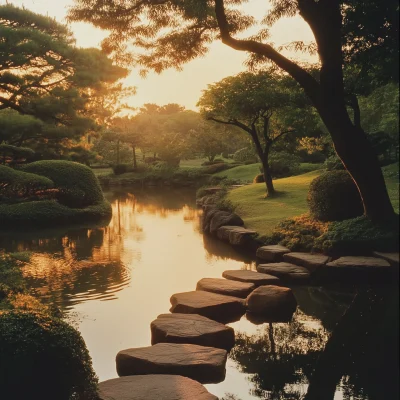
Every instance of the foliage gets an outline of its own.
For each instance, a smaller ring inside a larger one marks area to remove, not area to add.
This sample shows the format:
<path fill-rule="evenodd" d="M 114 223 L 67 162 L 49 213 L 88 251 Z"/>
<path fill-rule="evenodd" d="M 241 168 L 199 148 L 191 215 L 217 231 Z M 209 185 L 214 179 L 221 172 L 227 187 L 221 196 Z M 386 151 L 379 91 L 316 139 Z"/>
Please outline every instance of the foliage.
<path fill-rule="evenodd" d="M 230 169 L 234 167 L 236 165 L 229 164 L 222 162 L 224 163 L 219 163 L 213 164 L 203 167 L 200 171 L 205 174 L 213 174 Z"/>
<path fill-rule="evenodd" d="M 4 165 L 7 162 L 12 163 L 16 162 L 25 161 L 28 159 L 33 157 L 35 153 L 32 149 L 24 147 L 19 147 L 11 145 L 6 144 L 2 143 L 4 144 L 0 144 L 0 156 L 2 159 Z"/>
<path fill-rule="evenodd" d="M 233 155 L 233 157 L 234 161 L 239 162 L 245 162 L 252 161 L 250 162 L 255 163 L 259 160 L 258 159 L 255 153 L 254 149 L 248 147 L 237 150 Z"/>
<path fill-rule="evenodd" d="M 343 254 L 368 253 L 372 250 L 386 252 L 391 252 L 398 251 L 399 247 L 399 221 L 398 217 L 389 224 L 377 224 L 365 217 L 360 217 L 340 222 L 335 222 L 330 224 L 328 229 L 322 235 L 316 239 L 314 246 L 323 251 L 333 254 Z"/>
<path fill-rule="evenodd" d="M 13 202 L 25 200 L 33 197 L 37 198 L 40 192 L 49 189 L 54 188 L 54 182 L 50 179 L 36 174 L 19 171 L 7 166 L 0 165 L 0 202 Z"/>
<path fill-rule="evenodd" d="M 120 175 L 124 173 L 128 172 L 129 166 L 126 164 L 118 164 L 112 167 L 114 175 Z"/>
<path fill-rule="evenodd" d="M 326 159 L 324 163 L 324 166 L 327 171 L 342 170 L 344 170 L 345 169 L 343 164 L 340 159 L 336 154 L 333 154 Z"/>
<path fill-rule="evenodd" d="M 339 221 L 356 217 L 363 214 L 363 207 L 359 192 L 353 180 L 347 171 L 331 171 L 323 174 L 311 182 L 307 200 L 310 208 L 310 212 L 313 217 L 321 221 Z"/>
<path fill-rule="evenodd" d="M 7 398 L 31 398 L 69 400 L 95 399 L 97 379 L 91 365 L 91 360 L 85 344 L 80 334 L 73 328 L 61 320 L 48 315 L 19 311 L 11 311 L 0 314 L 0 384 L 3 395 Z"/>
<path fill-rule="evenodd" d="M 2 300 L 14 294 L 22 292 L 24 290 L 25 286 L 23 278 L 22 271 L 20 266 L 21 262 L 14 257 L 13 254 L 8 254 L 0 253 L 0 305 Z"/>
<path fill-rule="evenodd" d="M 80 48 L 75 45 L 75 41 L 69 29 L 52 18 L 37 14 L 26 9 L 7 4 L 0 6 L 0 33 L 3 40 L 0 46 L 0 142 L 19 147 L 28 147 L 34 149 L 37 158 L 66 158 L 70 147 L 79 143 L 83 135 L 98 129 L 99 115 L 105 112 L 101 107 L 92 105 L 93 100 L 103 98 L 118 86 L 118 81 L 126 76 L 128 71 L 115 65 L 104 52 L 94 48 Z"/>
<path fill-rule="evenodd" d="M 254 179 L 253 178 L 253 183 L 264 183 L 265 181 L 264 174 L 260 174 L 256 175 Z"/>
<path fill-rule="evenodd" d="M 88 206 L 84 208 L 71 208 L 61 204 L 54 200 L 45 200 L 41 201 L 32 201 L 14 204 L 0 204 L 0 225 L 3 229 L 12 227 L 17 228 L 35 228 L 50 227 L 56 224 L 76 224 L 84 222 L 95 222 L 109 219 L 112 213 L 110 204 L 105 201 Z"/>
<path fill-rule="evenodd" d="M 55 186 L 60 192 L 59 196 L 57 197 L 61 204 L 73 207 L 84 207 L 101 203 L 104 199 L 102 191 L 98 181 L 92 170 L 88 167 L 77 163 L 58 160 L 47 160 L 31 163 L 21 168 L 24 172 L 28 172 L 47 177 L 53 181 Z"/>
<path fill-rule="evenodd" d="M 298 169 L 300 165 L 300 158 L 294 155 L 283 152 L 278 153 L 274 152 L 270 156 L 270 161 L 271 175 L 275 178 L 281 178 L 289 176 L 295 174 Z"/>

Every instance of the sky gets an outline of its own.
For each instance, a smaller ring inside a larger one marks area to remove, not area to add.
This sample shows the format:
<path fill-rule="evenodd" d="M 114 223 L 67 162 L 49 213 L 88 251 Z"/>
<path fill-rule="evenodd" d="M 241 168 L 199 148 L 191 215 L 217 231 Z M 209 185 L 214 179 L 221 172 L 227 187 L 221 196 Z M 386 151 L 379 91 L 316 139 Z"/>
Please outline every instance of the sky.
<path fill-rule="evenodd" d="M 205 57 L 197 59 L 185 65 L 183 71 L 168 70 L 159 75 L 151 73 L 145 78 L 141 78 L 137 70 L 133 69 L 125 81 L 126 85 L 137 87 L 137 94 L 127 100 L 132 107 L 139 107 L 146 103 L 155 103 L 161 105 L 172 103 L 178 103 L 189 109 L 196 110 L 196 104 L 201 95 L 202 91 L 206 89 L 207 85 L 218 81 L 224 78 L 246 70 L 244 63 L 247 57 L 245 53 L 233 50 L 219 42 L 215 42 L 211 45 L 209 53 Z M 277 46 L 285 44 L 295 40 L 310 43 L 313 39 L 312 32 L 306 23 L 298 16 L 289 20 L 285 19 L 278 22 L 271 30 L 271 40 Z M 29 10 L 56 18 L 60 22 L 66 23 L 65 18 L 68 8 L 73 5 L 73 0 L 8 0 L 9 3 L 19 6 L 23 6 Z M 72 23 L 70 27 L 77 41 L 77 45 L 83 47 L 100 47 L 100 44 L 106 33 L 88 24 L 82 23 Z M 268 0 L 250 0 L 248 4 L 243 7 L 245 11 L 260 20 L 265 14 L 268 6 Z M 305 61 L 309 56 L 302 54 L 295 54 L 288 52 L 285 55 Z M 4 4 L 6 0 L 0 0 L 0 4 Z"/>

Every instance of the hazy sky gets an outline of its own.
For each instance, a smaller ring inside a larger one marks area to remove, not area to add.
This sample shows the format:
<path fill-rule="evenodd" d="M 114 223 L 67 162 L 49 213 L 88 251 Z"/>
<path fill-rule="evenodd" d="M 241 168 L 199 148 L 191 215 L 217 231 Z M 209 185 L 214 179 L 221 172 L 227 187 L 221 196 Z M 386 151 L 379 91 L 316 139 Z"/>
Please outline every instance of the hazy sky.
<path fill-rule="evenodd" d="M 246 54 L 231 49 L 219 42 L 214 42 L 211 47 L 210 52 L 203 58 L 194 60 L 185 66 L 183 71 L 169 70 L 159 75 L 150 73 L 145 80 L 140 77 L 134 69 L 126 80 L 127 85 L 137 86 L 137 94 L 128 101 L 134 107 L 140 106 L 145 103 L 156 103 L 160 105 L 170 103 L 179 103 L 189 109 L 195 109 L 202 90 L 206 89 L 207 85 L 228 76 L 233 75 L 245 70 L 243 63 L 246 58 Z M 295 40 L 312 41 L 313 37 L 308 25 L 300 18 L 293 18 L 289 21 L 282 20 L 271 29 L 272 41 L 277 45 L 285 44 Z M 73 0 L 9 0 L 10 3 L 20 6 L 24 6 L 32 11 L 51 16 L 63 23 L 67 12 L 67 8 L 73 4 Z M 101 41 L 105 37 L 105 33 L 87 24 L 77 23 L 71 25 L 71 29 L 74 33 L 78 45 L 84 47 L 98 47 Z M 268 4 L 268 0 L 250 0 L 248 4 L 244 6 L 246 12 L 253 15 L 259 19 L 265 14 Z M 304 59 L 304 55 L 298 54 L 297 57 Z M 0 4 L 4 4 L 6 0 L 0 0 Z"/>

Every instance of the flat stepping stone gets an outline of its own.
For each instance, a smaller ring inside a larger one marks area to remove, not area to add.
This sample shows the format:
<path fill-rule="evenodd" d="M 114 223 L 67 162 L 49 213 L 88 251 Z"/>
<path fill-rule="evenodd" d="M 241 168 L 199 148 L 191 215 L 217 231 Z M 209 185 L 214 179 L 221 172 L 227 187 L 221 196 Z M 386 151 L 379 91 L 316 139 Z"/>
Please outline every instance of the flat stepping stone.
<path fill-rule="evenodd" d="M 381 258 L 358 256 L 345 256 L 347 257 L 342 257 L 329 263 L 319 271 L 319 276 L 326 280 L 357 281 L 367 280 L 373 283 L 381 279 L 387 279 L 392 275 L 393 269 L 388 261 Z"/>
<path fill-rule="evenodd" d="M 259 259 L 273 263 L 274 262 L 279 262 L 283 260 L 283 256 L 291 252 L 289 249 L 283 246 L 279 245 L 272 245 L 268 246 L 263 246 L 257 249 L 256 255 Z"/>
<path fill-rule="evenodd" d="M 243 246 L 247 245 L 250 240 L 257 234 L 257 232 L 253 230 L 242 228 L 244 229 L 238 230 L 233 230 L 229 231 L 229 241 L 231 245 L 236 246 Z"/>
<path fill-rule="evenodd" d="M 275 276 L 270 275 L 248 270 L 228 270 L 223 272 L 222 276 L 228 280 L 239 281 L 239 282 L 250 283 L 254 284 L 256 286 L 260 286 L 264 285 L 275 284 L 275 285 L 279 283 L 279 279 Z"/>
<path fill-rule="evenodd" d="M 182 314 L 176 313 L 174 314 L 161 314 L 151 324 L 152 344 L 163 343 L 186 343 L 219 348 L 229 350 L 235 345 L 235 336 L 233 328 L 227 326 L 199 315 L 193 314 Z"/>
<path fill-rule="evenodd" d="M 116 360 L 117 372 L 119 376 L 161 374 L 178 375 L 184 376 L 195 380 L 201 383 L 218 383 L 224 381 L 226 372 L 225 368 L 227 359 L 227 350 L 190 344 L 159 343 L 153 346 L 148 347 L 128 349 L 121 351 L 117 354 Z"/>
<path fill-rule="evenodd" d="M 255 289 L 255 285 L 252 283 L 247 283 L 229 280 L 224 279 L 220 278 L 202 278 L 197 284 L 196 290 L 205 291 L 234 297 L 245 298 Z"/>
<path fill-rule="evenodd" d="M 293 264 L 307 268 L 310 272 L 314 272 L 314 271 L 327 263 L 330 259 L 329 257 L 321 254 L 302 253 L 298 252 L 294 252 L 283 255 L 284 261 Z"/>
<path fill-rule="evenodd" d="M 221 240 L 230 242 L 229 241 L 229 236 L 230 232 L 235 230 L 238 231 L 242 231 L 246 229 L 241 226 L 238 226 L 227 225 L 220 227 L 217 231 L 217 237 Z"/>
<path fill-rule="evenodd" d="M 188 292 L 178 293 L 171 296 L 170 301 L 172 306 L 170 310 L 173 313 L 198 314 L 217 321 L 226 323 L 239 320 L 245 311 L 244 300 L 239 298 L 202 291 L 192 291 Z"/>
<path fill-rule="evenodd" d="M 278 286 L 269 285 L 259 287 L 250 294 L 246 300 L 247 312 L 261 316 L 286 319 L 293 314 L 297 307 L 297 302 L 291 289 L 289 288 Z"/>
<path fill-rule="evenodd" d="M 310 277 L 310 273 L 308 269 L 292 264 L 284 262 L 279 263 L 259 264 L 256 269 L 261 273 L 272 275 L 278 277 L 282 282 L 289 283 L 296 283 L 308 281 Z"/>
<path fill-rule="evenodd" d="M 394 267 L 398 267 L 400 262 L 400 256 L 398 252 L 396 253 L 391 253 L 377 252 L 373 252 L 374 256 L 381 258 L 387 261 Z"/>
<path fill-rule="evenodd" d="M 218 400 L 217 397 L 209 393 L 205 387 L 196 381 L 182 376 L 172 375 L 143 375 L 141 376 L 131 376 L 118 378 L 105 381 L 100 383 L 98 397 L 99 400 L 194 400 Z"/>

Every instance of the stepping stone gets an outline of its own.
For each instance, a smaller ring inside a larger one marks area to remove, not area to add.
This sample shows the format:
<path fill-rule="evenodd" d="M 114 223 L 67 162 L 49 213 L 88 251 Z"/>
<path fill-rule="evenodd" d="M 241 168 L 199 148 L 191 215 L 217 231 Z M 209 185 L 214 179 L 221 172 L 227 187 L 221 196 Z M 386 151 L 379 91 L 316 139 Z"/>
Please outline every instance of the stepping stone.
<path fill-rule="evenodd" d="M 192 291 L 190 292 L 178 293 L 171 296 L 170 301 L 172 305 L 170 312 L 175 313 L 196 314 L 201 315 L 219 322 L 229 323 L 228 322 L 238 321 L 245 312 L 244 300 L 239 298 L 228 296 L 202 291 Z"/>
<path fill-rule="evenodd" d="M 194 400 L 218 400 L 217 397 L 209 393 L 205 387 L 198 382 L 185 377 L 174 375 L 144 375 L 140 376 L 131 376 L 118 378 L 105 381 L 99 384 L 98 400 Z"/>
<path fill-rule="evenodd" d="M 284 261 L 290 263 L 307 268 L 310 272 L 314 272 L 314 271 L 327 263 L 330 259 L 329 257 L 321 254 L 302 253 L 298 252 L 294 252 L 283 255 Z"/>
<path fill-rule="evenodd" d="M 279 262 L 283 260 L 283 256 L 291 252 L 289 249 L 283 246 L 277 245 L 271 245 L 269 246 L 264 246 L 257 249 L 256 255 L 259 259 L 270 262 Z"/>
<path fill-rule="evenodd" d="M 289 283 L 296 283 L 303 282 L 307 281 L 310 277 L 310 273 L 308 269 L 292 264 L 284 262 L 280 262 L 281 263 L 260 264 L 256 267 L 258 272 L 267 274 L 275 276 L 279 278 L 282 282 Z"/>
<path fill-rule="evenodd" d="M 279 284 L 279 279 L 275 276 L 270 275 L 248 270 L 229 270 L 223 272 L 222 276 L 229 280 L 237 281 L 247 283 L 251 283 L 257 286 L 267 285 L 272 284 Z"/>
<path fill-rule="evenodd" d="M 252 283 L 248 283 L 240 282 L 218 278 L 202 278 L 197 284 L 196 290 L 210 292 L 234 297 L 245 298 L 255 289 L 255 285 Z"/>
<path fill-rule="evenodd" d="M 231 230 L 229 233 L 229 241 L 231 245 L 238 246 L 244 246 L 248 244 L 248 243 L 257 233 L 256 231 L 243 228 L 244 229 L 238 230 Z"/>
<path fill-rule="evenodd" d="M 193 314 L 161 314 L 151 324 L 152 344 L 163 343 L 181 343 L 196 344 L 202 346 L 214 347 L 229 350 L 235 345 L 235 336 L 233 328 L 227 326 L 199 315 Z"/>
<path fill-rule="evenodd" d="M 275 319 L 280 318 L 286 319 L 293 314 L 297 307 L 297 302 L 291 289 L 285 287 L 269 285 L 270 286 L 262 286 L 257 288 L 250 294 L 246 300 L 247 312 L 250 313 L 266 317 L 275 318 Z"/>
<path fill-rule="evenodd" d="M 160 374 L 179 375 L 193 379 L 201 383 L 221 383 L 225 378 L 226 371 L 225 367 L 227 359 L 227 351 L 220 349 L 190 344 L 159 343 L 153 346 L 140 348 L 136 348 L 124 350 L 118 353 L 116 359 L 117 372 L 119 376 Z"/>
<path fill-rule="evenodd" d="M 329 263 L 321 269 L 319 275 L 326 279 L 333 280 L 350 281 L 354 280 L 358 281 L 366 279 L 371 281 L 371 283 L 382 278 L 388 278 L 392 275 L 393 270 L 389 262 L 381 258 L 360 256 L 345 256 L 347 257 L 342 257 Z"/>
<path fill-rule="evenodd" d="M 229 235 L 231 231 L 236 230 L 242 231 L 246 229 L 241 226 L 235 226 L 227 225 L 220 227 L 217 231 L 217 237 L 221 240 L 230 242 L 229 241 Z"/>
<path fill-rule="evenodd" d="M 399 261 L 400 256 L 398 252 L 396 253 L 389 253 L 377 252 L 373 252 L 374 256 L 381 258 L 387 261 L 394 267 L 398 267 L 399 265 L 400 259 Z"/>

